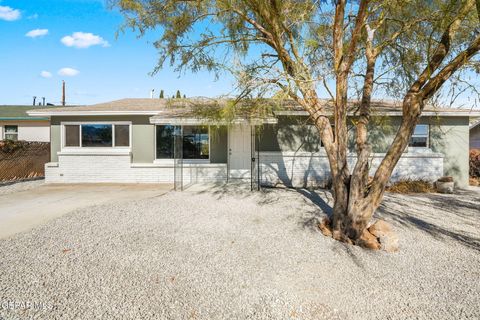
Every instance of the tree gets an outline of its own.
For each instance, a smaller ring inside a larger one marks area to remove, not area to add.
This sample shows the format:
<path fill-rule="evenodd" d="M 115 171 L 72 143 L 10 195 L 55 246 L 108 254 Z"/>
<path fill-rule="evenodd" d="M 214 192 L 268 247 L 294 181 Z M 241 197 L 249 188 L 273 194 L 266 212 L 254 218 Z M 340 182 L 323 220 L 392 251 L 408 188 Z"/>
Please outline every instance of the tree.
<path fill-rule="evenodd" d="M 179 90 L 177 90 L 175 98 L 178 99 L 182 98 L 181 97 L 181 94 Z"/>
<path fill-rule="evenodd" d="M 164 99 L 164 90 L 161 90 L 160 92 L 159 99 Z"/>
<path fill-rule="evenodd" d="M 153 72 L 160 70 L 168 59 L 180 71 L 186 69 L 197 71 L 204 69 L 216 73 L 227 71 L 237 76 L 240 98 L 271 92 L 272 87 L 279 88 L 307 111 L 321 138 L 328 157 L 333 186 L 334 198 L 332 226 L 334 239 L 360 244 L 367 224 L 380 204 L 387 184 L 397 163 L 406 147 L 425 105 L 441 93 L 444 83 L 458 76 L 465 89 L 472 88 L 472 84 L 460 77 L 468 70 L 478 68 L 478 62 L 473 59 L 480 49 L 480 37 L 474 0 L 355 0 L 316 1 L 278 0 L 202 0 L 194 1 L 166 0 L 160 1 L 114 0 L 125 16 L 125 26 L 135 28 L 143 35 L 147 30 L 159 28 L 164 31 L 155 44 L 161 56 Z M 372 183 L 368 181 L 371 147 L 368 140 L 368 129 L 372 112 L 372 97 L 374 90 L 401 93 L 403 115 L 401 123 L 393 141 L 376 171 Z M 348 126 L 354 126 L 357 159 L 353 168 L 348 167 Z M 348 97 L 359 93 L 359 102 L 354 104 L 358 116 L 351 124 L 346 119 L 351 106 Z M 322 85 L 332 98 L 328 104 L 322 103 L 318 93 Z M 333 107 L 333 120 L 328 112 L 327 106 Z M 329 83 L 334 83 L 334 90 L 330 89 Z M 202 32 L 195 31 L 200 24 Z"/>
<path fill-rule="evenodd" d="M 186 95 L 184 93 L 183 95 L 183 99 L 186 99 Z"/>

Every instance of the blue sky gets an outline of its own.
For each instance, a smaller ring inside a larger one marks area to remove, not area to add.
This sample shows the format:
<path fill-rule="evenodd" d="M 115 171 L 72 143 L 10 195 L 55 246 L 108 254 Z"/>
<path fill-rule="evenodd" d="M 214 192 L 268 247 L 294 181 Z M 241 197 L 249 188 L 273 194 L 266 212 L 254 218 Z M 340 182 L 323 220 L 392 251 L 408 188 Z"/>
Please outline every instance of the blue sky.
<path fill-rule="evenodd" d="M 124 19 L 120 14 L 107 8 L 102 0 L 0 0 L 0 34 L 2 39 L 0 43 L 0 104 L 32 104 L 32 96 L 45 97 L 48 102 L 59 104 L 61 99 L 61 81 L 65 80 L 67 84 L 67 104 L 88 104 L 130 97 L 149 97 L 150 89 L 156 89 L 156 96 L 162 88 L 166 94 L 172 95 L 179 89 L 188 96 L 216 96 L 229 93 L 232 87 L 232 80 L 226 76 L 218 81 L 214 81 L 214 76 L 205 72 L 193 74 L 189 73 L 180 75 L 167 67 L 152 77 L 148 73 L 153 70 L 157 60 L 157 54 L 152 42 L 157 36 L 152 32 L 145 37 L 138 39 L 134 33 L 128 32 L 115 39 L 115 34 Z M 30 32 L 30 36 L 25 35 Z"/>

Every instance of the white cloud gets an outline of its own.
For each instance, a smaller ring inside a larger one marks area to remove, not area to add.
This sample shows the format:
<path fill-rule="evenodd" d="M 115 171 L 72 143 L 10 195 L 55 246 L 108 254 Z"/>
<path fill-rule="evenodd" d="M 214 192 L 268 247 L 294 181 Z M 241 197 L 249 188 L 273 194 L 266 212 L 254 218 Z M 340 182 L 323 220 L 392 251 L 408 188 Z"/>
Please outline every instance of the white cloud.
<path fill-rule="evenodd" d="M 41 77 L 46 78 L 50 78 L 52 77 L 52 73 L 51 73 L 47 71 L 42 71 L 40 74 Z"/>
<path fill-rule="evenodd" d="M 96 45 L 100 45 L 104 47 L 110 46 L 108 42 L 101 37 L 97 35 L 90 33 L 78 32 L 74 32 L 72 35 L 66 36 L 61 39 L 61 41 L 64 45 L 68 47 L 85 48 Z"/>
<path fill-rule="evenodd" d="M 63 76 L 67 76 L 72 77 L 78 75 L 80 72 L 77 70 L 72 68 L 67 67 L 60 69 L 58 72 L 59 75 Z"/>
<path fill-rule="evenodd" d="M 6 6 L 0 6 L 0 20 L 12 21 L 20 19 L 21 15 L 21 13 L 18 9 L 14 9 L 10 7 Z"/>
<path fill-rule="evenodd" d="M 27 19 L 34 20 L 34 19 L 38 19 L 39 16 L 36 12 L 35 14 L 28 16 Z"/>
<path fill-rule="evenodd" d="M 48 29 L 34 29 L 25 34 L 25 36 L 33 38 L 40 37 L 44 36 L 48 34 Z"/>

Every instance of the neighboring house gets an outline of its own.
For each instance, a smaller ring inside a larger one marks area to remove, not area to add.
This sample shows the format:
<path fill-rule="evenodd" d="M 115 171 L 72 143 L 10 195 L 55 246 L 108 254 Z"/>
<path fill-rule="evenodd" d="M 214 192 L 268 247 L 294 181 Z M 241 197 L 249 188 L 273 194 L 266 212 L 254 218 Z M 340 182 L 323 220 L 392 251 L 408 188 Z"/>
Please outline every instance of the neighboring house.
<path fill-rule="evenodd" d="M 27 110 L 32 110 L 33 106 L 0 106 L 0 140 L 20 140 L 40 142 L 50 142 L 50 123 L 48 117 L 32 117 L 27 114 Z"/>
<path fill-rule="evenodd" d="M 470 126 L 470 132 L 469 141 L 470 149 L 480 149 L 480 121 L 478 121 Z"/>
<path fill-rule="evenodd" d="M 315 128 L 310 124 L 308 114 L 292 102 L 277 103 L 273 100 L 267 100 L 268 108 L 251 110 L 245 102 L 226 122 L 221 120 L 219 103 L 206 100 L 125 99 L 91 106 L 52 108 L 28 111 L 30 116 L 51 118 L 51 163 L 46 164 L 46 181 L 53 183 L 115 182 L 120 183 L 181 183 L 185 185 L 201 182 L 226 181 L 233 179 L 252 179 L 264 185 L 311 186 L 323 186 L 329 181 L 329 169 L 327 157 Z M 452 175 L 460 187 L 468 184 L 469 119 L 480 115 L 469 110 L 449 109 L 434 109 L 426 107 L 408 147 L 393 173 L 392 180 L 412 178 L 434 180 L 444 175 Z M 376 102 L 373 109 L 369 138 L 373 147 L 371 163 L 372 171 L 380 162 L 394 136 L 402 115 L 402 109 L 393 103 Z M 352 167 L 356 156 L 352 148 L 349 157 Z M 355 120 L 355 114 L 353 110 L 349 114 L 351 120 Z M 352 143 L 354 131 L 350 130 Z"/>

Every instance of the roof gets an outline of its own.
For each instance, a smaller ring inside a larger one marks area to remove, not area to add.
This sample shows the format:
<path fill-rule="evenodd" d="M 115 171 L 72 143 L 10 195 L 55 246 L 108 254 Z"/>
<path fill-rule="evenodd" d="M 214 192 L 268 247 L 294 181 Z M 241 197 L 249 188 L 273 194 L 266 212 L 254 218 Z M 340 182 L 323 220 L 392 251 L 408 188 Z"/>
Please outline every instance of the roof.
<path fill-rule="evenodd" d="M 27 105 L 28 106 L 22 105 L 0 105 L 0 120 L 5 121 L 21 120 L 25 120 L 42 121 L 49 120 L 47 116 L 34 117 L 27 114 L 27 111 L 31 110 L 35 106 Z"/>
<path fill-rule="evenodd" d="M 475 128 L 480 126 L 480 121 L 479 121 L 472 123 L 470 126 L 469 130 L 471 130 Z"/>
<path fill-rule="evenodd" d="M 154 115 L 157 120 L 161 118 L 177 118 L 194 117 L 198 118 L 205 114 L 210 117 L 212 113 L 218 112 L 225 106 L 231 105 L 234 99 L 227 99 L 192 98 L 188 99 L 125 99 L 85 106 L 36 109 L 31 110 L 27 113 L 32 116 L 45 116 L 106 115 Z M 291 100 L 256 99 L 243 101 L 236 106 L 236 112 L 244 117 L 248 114 L 249 118 L 267 118 L 276 115 L 309 115 L 300 105 Z M 480 110 L 445 108 L 436 108 L 432 106 L 425 106 L 422 116 L 457 116 L 480 117 Z M 372 114 L 395 116 L 402 116 L 401 103 L 392 101 L 372 101 Z M 353 101 L 349 105 L 349 114 L 356 115 L 357 102 Z M 327 100 L 321 100 L 329 114 L 333 111 L 332 103 Z M 256 110 L 261 108 L 263 111 Z"/>

